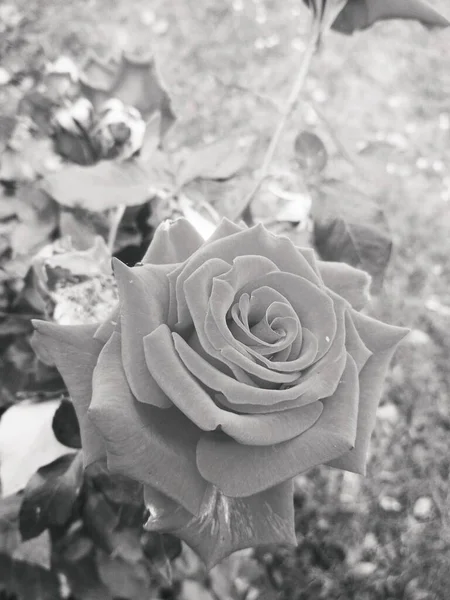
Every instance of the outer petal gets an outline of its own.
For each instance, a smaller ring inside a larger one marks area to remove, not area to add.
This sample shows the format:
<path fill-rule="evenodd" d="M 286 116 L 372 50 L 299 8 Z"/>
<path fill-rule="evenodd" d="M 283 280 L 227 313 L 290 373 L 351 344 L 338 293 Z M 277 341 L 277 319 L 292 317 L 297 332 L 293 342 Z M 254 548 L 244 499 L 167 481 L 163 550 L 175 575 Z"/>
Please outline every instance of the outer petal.
<path fill-rule="evenodd" d="M 341 262 L 337 262 L 317 261 L 318 267 L 325 285 L 349 302 L 355 310 L 361 310 L 367 304 L 370 299 L 370 290 L 371 278 L 366 272 Z"/>
<path fill-rule="evenodd" d="M 261 255 L 273 261 L 281 271 L 298 275 L 307 279 L 317 285 L 321 285 L 321 279 L 314 271 L 308 262 L 298 251 L 289 239 L 271 234 L 261 225 L 256 226 L 210 243 L 206 244 L 194 254 L 182 270 L 172 273 L 170 279 L 175 279 L 178 322 L 183 323 L 188 319 L 189 311 L 183 292 L 184 283 L 190 275 L 206 261 L 212 258 L 219 258 L 231 264 L 236 257 L 247 255 Z"/>
<path fill-rule="evenodd" d="M 221 239 L 237 233 L 243 230 L 243 227 L 234 223 L 226 218 L 223 218 L 214 232 L 203 244 L 202 248 Z M 178 277 L 185 267 L 185 265 L 181 264 L 171 274 L 169 278 L 171 294 L 170 295 L 169 312 L 170 320 L 176 322 L 178 317 L 176 291 Z M 189 323 L 189 318 L 187 318 L 187 322 Z M 182 328 L 183 323 L 180 323 Z"/>
<path fill-rule="evenodd" d="M 316 465 L 326 462 L 347 452 L 355 444 L 359 392 L 357 368 L 350 355 L 341 382 L 333 396 L 324 402 L 324 409 L 320 417 L 314 425 L 304 433 L 289 441 L 271 446 L 257 447 L 247 447 L 237 443 L 221 433 L 203 434 L 197 446 L 197 464 L 202 476 L 215 485 L 225 494 L 232 497 L 247 497 L 259 492 L 288 479 Z"/>
<path fill-rule="evenodd" d="M 290 480 L 253 496 L 238 499 L 226 497 L 213 487 L 207 501 L 204 505 L 202 515 L 195 517 L 168 498 L 159 494 L 149 487 L 144 487 L 144 500 L 151 514 L 145 528 L 151 531 L 159 531 L 171 533 L 184 541 L 199 554 L 209 569 L 233 552 L 246 547 L 276 543 L 296 545 L 293 500 L 293 486 Z"/>
<path fill-rule="evenodd" d="M 212 431 L 220 429 L 240 443 L 250 445 L 264 445 L 276 444 L 295 437 L 313 425 L 322 413 L 322 404 L 317 402 L 287 411 L 262 415 L 247 415 L 235 414 L 216 405 L 210 395 L 199 385 L 186 368 L 177 354 L 169 327 L 162 325 L 154 332 L 145 338 L 144 343 L 149 368 L 158 383 L 179 409 L 196 425 L 204 431 Z M 182 338 L 177 334 L 173 334 L 174 339 L 183 342 Z"/>
<path fill-rule="evenodd" d="M 35 336 L 37 344 L 42 345 L 52 358 L 68 389 L 79 421 L 84 463 L 85 467 L 106 455 L 102 438 L 87 414 L 88 409 L 92 394 L 92 377 L 97 360 L 103 345 L 100 341 L 93 338 L 97 325 L 62 326 L 43 321 L 32 321 L 36 331 Z"/>
<path fill-rule="evenodd" d="M 114 332 L 100 354 L 93 378 L 93 393 L 91 405 L 88 413 L 104 438 L 107 453 L 108 467 L 112 472 L 116 472 L 153 486 L 178 502 L 194 514 L 198 514 L 208 485 L 198 472 L 195 461 L 195 448 L 201 432 L 175 408 L 164 410 L 137 402 L 131 394 L 121 363 L 120 334 Z"/>
<path fill-rule="evenodd" d="M 143 337 L 155 330 L 160 324 L 166 322 L 167 316 L 169 289 L 167 277 L 167 267 L 146 265 L 148 266 L 130 268 L 113 258 L 114 270 L 119 289 L 122 339 L 122 360 L 128 383 L 134 396 L 141 402 L 162 408 L 167 408 L 171 406 L 171 402 L 157 385 L 147 369 L 142 341 Z"/>
<path fill-rule="evenodd" d="M 167 221 L 160 224 L 156 230 L 152 241 L 142 260 L 143 264 L 166 264 L 183 262 L 188 258 L 203 244 L 204 240 L 187 219 L 179 218 L 173 222 Z"/>
<path fill-rule="evenodd" d="M 368 349 L 373 353 L 367 361 L 359 375 L 360 383 L 360 396 L 358 416 L 357 434 L 355 446 L 352 450 L 343 456 L 330 462 L 330 466 L 362 474 L 366 472 L 367 455 L 371 436 L 376 422 L 376 413 L 382 393 L 384 382 L 389 365 L 398 343 L 406 336 L 409 330 L 391 326 L 353 311 L 352 316 L 361 337 Z"/>

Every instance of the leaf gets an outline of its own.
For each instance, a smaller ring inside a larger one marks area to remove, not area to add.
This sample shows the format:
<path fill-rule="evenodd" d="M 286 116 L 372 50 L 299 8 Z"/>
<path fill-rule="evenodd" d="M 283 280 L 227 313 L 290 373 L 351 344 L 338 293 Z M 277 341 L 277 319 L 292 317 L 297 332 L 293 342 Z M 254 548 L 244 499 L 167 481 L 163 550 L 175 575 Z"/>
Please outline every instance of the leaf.
<path fill-rule="evenodd" d="M 101 212 L 121 205 L 132 206 L 143 204 L 151 198 L 150 186 L 158 186 L 157 178 L 162 175 L 143 168 L 138 160 L 131 159 L 124 162 L 102 161 L 92 166 L 68 166 L 55 173 L 46 176 L 42 184 L 44 190 L 61 205 L 73 208 L 78 207 L 94 212 Z"/>
<path fill-rule="evenodd" d="M 57 441 L 52 430 L 52 420 L 55 412 L 59 405 L 57 400 L 37 403 L 25 402 L 10 407 L 3 415 L 0 421 L 0 469 L 1 491 L 4 496 L 15 493 L 26 486 L 30 478 L 39 468 L 52 462 L 68 452 L 68 449 Z"/>
<path fill-rule="evenodd" d="M 16 193 L 17 198 L 16 203 L 19 223 L 14 229 L 11 235 L 10 241 L 13 257 L 28 255 L 35 252 L 49 241 L 52 233 L 55 229 L 57 225 L 57 205 L 41 190 L 32 186 L 22 186 Z"/>
<path fill-rule="evenodd" d="M 11 555 L 19 545 L 21 541 L 19 530 L 19 513 L 22 502 L 22 496 L 18 494 L 14 494 L 0 500 L 0 554 L 4 554 Z"/>
<path fill-rule="evenodd" d="M 157 70 L 155 62 L 152 56 L 139 57 L 128 53 L 123 53 L 114 85 L 110 90 L 110 96 L 117 98 L 127 105 L 136 107 L 146 119 L 158 110 L 161 114 L 161 125 L 160 134 L 162 138 L 175 120 L 171 105 L 171 101 L 161 81 L 161 77 Z"/>
<path fill-rule="evenodd" d="M 306 176 L 313 176 L 318 174 L 323 171 L 327 164 L 328 160 L 328 154 L 325 146 L 323 142 L 316 134 L 306 131 L 302 131 L 297 136 L 295 140 L 295 156 L 298 164 Z"/>
<path fill-rule="evenodd" d="M 423 0 L 349 0 L 348 2 L 333 24 L 332 28 L 341 33 L 350 34 L 357 30 L 365 29 L 371 26 L 376 22 L 380 20 L 393 19 L 402 19 L 417 20 L 429 27 L 447 27 L 450 23 L 449 19 L 443 15 Z"/>
<path fill-rule="evenodd" d="M 47 249 L 51 255 L 40 260 L 47 274 L 45 278 L 50 288 L 54 288 L 57 281 L 68 279 L 76 280 L 79 279 L 90 279 L 98 277 L 110 276 L 112 272 L 110 263 L 111 259 L 110 253 L 102 237 L 97 236 L 93 246 L 85 250 L 79 250 L 73 249 L 69 239 L 64 241 L 60 240 Z"/>
<path fill-rule="evenodd" d="M 67 400 L 62 400 L 60 405 L 56 411 L 52 423 L 52 428 L 56 438 L 60 443 L 71 448 L 77 449 L 81 448 L 80 430 L 74 407 L 71 401 Z"/>
<path fill-rule="evenodd" d="M 39 469 L 32 477 L 25 488 L 24 497 L 19 516 L 20 531 L 23 539 L 27 540 L 36 537 L 52 525 L 62 526 L 69 520 L 74 505 L 80 492 L 83 481 L 83 473 L 81 453 L 65 455 L 48 465 Z"/>
<path fill-rule="evenodd" d="M 368 272 L 373 277 L 372 290 L 375 294 L 380 291 L 383 283 L 384 274 L 389 262 L 392 250 L 392 241 L 385 215 L 375 202 L 369 198 L 360 196 L 356 191 L 336 184 L 331 188 L 324 188 L 315 208 L 314 221 L 314 236 L 317 249 L 322 259 L 332 261 L 341 261 Z"/>
<path fill-rule="evenodd" d="M 44 531 L 32 539 L 23 541 L 14 551 L 12 555 L 14 559 L 23 561 L 23 562 L 41 567 L 47 570 L 50 570 L 51 564 L 51 545 L 50 536 L 48 531 Z"/>
<path fill-rule="evenodd" d="M 116 558 L 112 558 L 98 548 L 96 555 L 97 566 L 100 578 L 109 589 L 114 596 L 131 600 L 141 600 L 150 596 L 151 592 L 151 581 L 149 572 L 144 562 L 138 562 L 131 565 L 123 559 Z"/>
<path fill-rule="evenodd" d="M 55 600 L 59 597 L 59 584 L 56 573 L 25 562 L 13 559 L 4 554 L 0 554 L 0 587 L 4 589 L 9 593 L 22 600 Z"/>
<path fill-rule="evenodd" d="M 180 166 L 176 177 L 178 186 L 181 187 L 198 178 L 217 180 L 225 180 L 230 178 L 247 165 L 251 149 L 251 145 L 243 145 L 237 137 L 230 137 L 193 150 L 190 153 Z"/>

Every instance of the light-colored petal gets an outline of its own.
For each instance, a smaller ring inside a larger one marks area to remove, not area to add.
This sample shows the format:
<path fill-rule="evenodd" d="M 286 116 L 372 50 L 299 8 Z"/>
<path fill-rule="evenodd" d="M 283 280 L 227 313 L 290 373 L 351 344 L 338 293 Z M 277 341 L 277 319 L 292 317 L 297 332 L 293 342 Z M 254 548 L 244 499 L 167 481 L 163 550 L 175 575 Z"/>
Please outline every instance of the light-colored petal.
<path fill-rule="evenodd" d="M 185 281 L 205 262 L 212 258 L 219 258 L 231 264 L 236 257 L 248 255 L 260 255 L 274 262 L 281 271 L 301 276 L 316 284 L 321 285 L 320 277 L 316 274 L 307 261 L 298 251 L 288 238 L 273 235 L 260 224 L 250 228 L 206 244 L 196 252 L 181 270 L 171 274 L 170 278 L 175 280 L 178 322 L 183 324 L 188 317 L 189 311 L 183 290 Z"/>
<path fill-rule="evenodd" d="M 368 451 L 371 436 L 376 424 L 376 413 L 382 394 L 384 382 L 389 365 L 397 346 L 409 331 L 405 329 L 391 326 L 352 310 L 352 318 L 364 344 L 372 353 L 363 367 L 359 375 L 360 385 L 360 398 L 358 416 L 357 436 L 354 448 L 344 456 L 330 462 L 331 466 L 362 474 L 365 474 Z"/>
<path fill-rule="evenodd" d="M 204 431 L 212 431 L 220 429 L 240 443 L 250 445 L 265 445 L 276 444 L 294 437 L 309 428 L 319 417 L 322 410 L 321 403 L 316 402 L 307 406 L 277 413 L 262 415 L 249 415 L 235 414 L 222 409 L 215 404 L 211 396 L 199 385 L 186 368 L 178 356 L 174 343 L 186 344 L 178 334 L 173 334 L 163 325 L 144 339 L 144 345 L 149 358 L 148 365 L 155 379 L 176 406 L 196 425 Z"/>
<path fill-rule="evenodd" d="M 206 433 L 200 439 L 197 449 L 197 465 L 203 477 L 218 487 L 225 495 L 233 497 L 245 497 L 255 494 L 305 471 L 314 466 L 331 460 L 347 452 L 355 443 L 359 393 L 358 374 L 354 361 L 349 357 L 341 382 L 333 396 L 324 402 L 324 409 L 320 417 L 310 429 L 292 440 L 270 446 L 249 447 L 236 442 L 220 432 Z"/>
<path fill-rule="evenodd" d="M 161 223 L 156 230 L 150 245 L 142 260 L 143 264 L 153 264 L 157 265 L 183 262 L 191 256 L 202 245 L 204 240 L 186 218 L 180 218 L 172 222 L 169 221 Z"/>
<path fill-rule="evenodd" d="M 325 285 L 349 302 L 355 310 L 360 310 L 365 307 L 370 299 L 370 290 L 371 278 L 366 272 L 341 262 L 336 262 L 318 261 L 317 264 L 321 275 Z"/>
<path fill-rule="evenodd" d="M 129 385 L 134 396 L 141 402 L 162 408 L 169 408 L 171 404 L 169 400 L 156 384 L 147 369 L 142 341 L 144 337 L 153 331 L 162 323 L 167 323 L 167 314 L 169 289 L 167 277 L 167 269 L 163 266 L 148 265 L 141 267 L 130 268 L 113 258 L 114 271 L 118 285 L 120 301 L 120 310 L 122 341 L 122 357 L 123 365 Z"/>
<path fill-rule="evenodd" d="M 94 372 L 92 401 L 88 413 L 103 437 L 107 452 L 108 468 L 112 472 L 121 474 L 154 487 L 178 502 L 193 514 L 198 514 L 208 483 L 200 476 L 195 463 L 195 449 L 201 431 L 194 425 L 175 407 L 165 410 L 136 401 L 129 388 L 122 365 L 121 356 L 121 335 L 115 332 L 102 350 Z"/>
<path fill-rule="evenodd" d="M 202 516 L 195 517 L 174 502 L 147 486 L 144 489 L 144 501 L 151 515 L 145 526 L 146 530 L 170 533 L 183 540 L 201 557 L 209 570 L 231 553 L 244 548 L 276 543 L 296 545 L 293 500 L 293 486 L 290 480 L 247 498 L 230 498 L 225 496 L 212 486 L 208 497 L 205 501 Z"/>
<path fill-rule="evenodd" d="M 92 394 L 92 378 L 97 359 L 104 344 L 93 338 L 98 325 L 63 326 L 43 321 L 33 321 L 35 332 L 36 344 L 42 345 L 53 360 L 67 387 L 76 412 L 80 428 L 84 465 L 86 466 L 105 456 L 105 451 L 102 438 L 87 414 L 88 409 Z"/>

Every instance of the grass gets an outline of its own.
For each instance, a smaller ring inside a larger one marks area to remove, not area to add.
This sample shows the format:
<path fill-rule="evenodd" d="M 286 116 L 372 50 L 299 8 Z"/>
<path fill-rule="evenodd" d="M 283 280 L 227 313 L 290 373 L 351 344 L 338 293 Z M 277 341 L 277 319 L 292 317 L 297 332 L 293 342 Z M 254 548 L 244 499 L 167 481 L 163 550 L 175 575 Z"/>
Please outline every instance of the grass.
<path fill-rule="evenodd" d="M 368 478 L 361 480 L 318 469 L 301 478 L 297 514 L 300 545 L 296 554 L 279 549 L 261 557 L 269 576 L 264 582 L 280 600 L 308 600 L 312 598 L 374 600 L 444 600 L 450 587 L 450 494 L 449 489 L 450 453 L 449 353 L 450 297 L 450 213 L 450 106 L 449 31 L 429 31 L 414 23 L 383 23 L 350 38 L 331 34 L 316 58 L 307 84 L 306 99 L 318 105 L 325 120 L 317 120 L 304 103 L 292 115 L 274 164 L 274 169 L 293 168 L 293 138 L 305 125 L 323 137 L 330 153 L 329 174 L 353 182 L 378 199 L 388 215 L 396 247 L 382 294 L 374 301 L 373 310 L 381 319 L 419 331 L 398 350 L 388 380 L 380 420 L 374 436 Z M 87 46 L 105 54 L 125 46 L 154 49 L 180 121 L 168 140 L 170 144 L 191 143 L 227 134 L 231 130 L 259 134 L 259 143 L 255 166 L 260 160 L 279 116 L 274 104 L 285 101 L 299 64 L 307 14 L 299 0 L 238 2 L 211 0 L 201 2 L 121 0 L 30 1 L 20 0 L 15 3 L 25 17 L 23 25 L 0 41 L 1 65 L 9 70 L 41 69 L 45 59 L 57 58 L 61 53 L 81 57 Z M 372 177 L 347 167 L 333 141 L 334 135 L 354 154 L 360 142 L 372 143 L 360 159 Z M 238 198 L 246 195 L 249 183 L 243 180 L 224 198 L 214 186 L 207 188 L 218 210 L 229 215 Z M 423 496 L 431 499 L 433 508 L 429 518 L 423 521 L 414 517 L 415 502 Z M 270 216 L 271 206 L 266 200 L 255 207 L 257 215 Z M 448 12 L 445 0 L 432 3 Z"/>

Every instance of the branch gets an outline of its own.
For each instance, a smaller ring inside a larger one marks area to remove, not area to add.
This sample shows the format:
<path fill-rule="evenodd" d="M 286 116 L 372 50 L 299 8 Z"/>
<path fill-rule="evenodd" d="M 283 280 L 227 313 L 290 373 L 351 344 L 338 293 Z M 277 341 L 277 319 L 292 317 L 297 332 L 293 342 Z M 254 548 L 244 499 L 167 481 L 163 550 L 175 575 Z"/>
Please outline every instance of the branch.
<path fill-rule="evenodd" d="M 269 169 L 279 143 L 287 121 L 297 104 L 305 82 L 320 35 L 321 24 L 319 20 L 314 19 L 312 25 L 309 39 L 300 66 L 300 68 L 287 101 L 282 111 L 281 117 L 273 134 L 262 163 L 257 179 L 236 215 L 234 217 L 235 222 L 236 221 L 248 215 L 251 202 L 269 173 Z"/>

